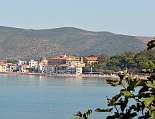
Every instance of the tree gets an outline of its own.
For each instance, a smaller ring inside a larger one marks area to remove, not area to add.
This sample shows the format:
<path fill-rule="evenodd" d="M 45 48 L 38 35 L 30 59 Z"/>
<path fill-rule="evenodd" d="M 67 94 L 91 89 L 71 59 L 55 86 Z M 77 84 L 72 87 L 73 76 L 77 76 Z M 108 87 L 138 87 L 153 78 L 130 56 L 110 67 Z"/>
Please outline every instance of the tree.
<path fill-rule="evenodd" d="M 144 80 L 142 81 L 135 78 L 130 74 L 126 71 L 123 72 L 118 74 L 120 78 L 120 80 L 116 82 L 114 81 L 108 80 L 108 82 L 107 83 L 113 86 L 117 86 L 121 84 L 122 88 L 118 94 L 109 99 L 107 99 L 108 107 L 110 108 L 106 109 L 102 109 L 98 108 L 95 110 L 98 112 L 107 112 L 112 111 L 112 115 L 108 116 L 107 119 L 131 119 L 135 117 L 139 119 L 146 119 L 151 118 L 155 119 L 155 75 L 150 75 L 152 76 L 148 77 L 148 80 Z M 155 47 L 154 42 L 148 42 L 148 50 L 153 49 L 151 48 Z M 153 62 L 148 61 L 147 60 L 146 64 L 146 66 L 147 64 L 149 69 L 150 65 L 155 65 L 151 63 Z"/>
<path fill-rule="evenodd" d="M 136 78 L 126 70 L 125 70 L 122 72 L 118 73 L 118 75 L 120 78 L 120 79 L 116 81 L 114 80 L 107 80 L 107 82 L 109 85 L 116 86 L 121 85 L 122 88 L 119 93 L 112 97 L 107 99 L 107 108 L 98 108 L 94 111 L 99 112 L 104 112 L 108 113 L 111 112 L 109 116 L 107 116 L 107 119 L 131 119 L 135 117 L 135 118 L 142 119 L 151 119 L 149 118 L 155 119 L 155 76 L 153 73 L 149 78 L 148 76 L 148 80 L 140 80 Z M 144 66 L 148 68 L 153 67 L 154 69 L 154 64 L 152 61 L 148 60 L 144 60 L 143 63 L 145 62 Z M 154 46 L 155 41 L 151 41 L 153 42 L 148 42 L 147 47 L 148 45 L 148 50 L 152 49 L 155 45 Z M 87 119 L 89 118 L 85 118 L 83 119 Z"/>
<path fill-rule="evenodd" d="M 140 119 L 145 119 L 146 117 L 148 118 L 154 115 L 154 111 L 153 113 L 152 111 L 154 107 L 152 109 L 152 102 L 154 98 L 153 97 L 154 94 L 152 94 L 155 90 L 150 90 L 150 86 L 155 85 L 148 81 L 140 81 L 135 78 L 126 71 L 122 72 L 124 73 L 119 73 L 120 80 L 116 82 L 110 81 L 109 79 L 107 83 L 113 86 L 117 86 L 121 84 L 122 88 L 118 94 L 109 99 L 107 99 L 108 107 L 110 108 L 104 109 L 97 108 L 96 111 L 99 112 L 107 112 L 112 111 L 112 115 L 110 115 L 106 118 L 109 119 L 131 119 L 135 117 L 139 118 Z M 136 87 L 141 86 L 140 90 Z"/>

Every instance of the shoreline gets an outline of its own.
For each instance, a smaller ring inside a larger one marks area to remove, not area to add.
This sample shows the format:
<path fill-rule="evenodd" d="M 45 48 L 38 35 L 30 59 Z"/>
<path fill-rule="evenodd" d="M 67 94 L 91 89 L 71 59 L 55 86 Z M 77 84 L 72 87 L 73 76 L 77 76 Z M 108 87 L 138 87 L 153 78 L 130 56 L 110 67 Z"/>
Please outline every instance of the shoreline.
<path fill-rule="evenodd" d="M 15 72 L 0 72 L 0 75 L 4 75 L 2 74 L 6 75 L 4 74 L 9 75 L 28 75 L 37 76 L 41 76 L 56 77 L 75 77 L 90 78 L 120 78 L 116 75 L 111 75 L 103 74 L 105 75 L 97 74 L 82 74 L 78 75 L 74 74 L 53 74 L 39 73 L 29 73 Z"/>
<path fill-rule="evenodd" d="M 38 76 L 53 77 L 63 77 L 68 78 L 66 77 L 71 78 L 69 77 L 77 78 L 75 77 L 79 78 L 77 77 L 84 78 L 107 78 L 120 79 L 118 78 L 120 77 L 115 74 L 110 74 L 112 75 L 106 74 L 82 74 L 78 75 L 74 74 L 54 74 L 40 73 L 29 73 L 15 72 L 0 72 L 0 75 L 4 75 L 2 74 L 7 75 L 27 75 Z M 148 80 L 147 77 L 149 76 L 140 75 L 134 74 L 136 75 L 132 75 L 139 80 Z"/>

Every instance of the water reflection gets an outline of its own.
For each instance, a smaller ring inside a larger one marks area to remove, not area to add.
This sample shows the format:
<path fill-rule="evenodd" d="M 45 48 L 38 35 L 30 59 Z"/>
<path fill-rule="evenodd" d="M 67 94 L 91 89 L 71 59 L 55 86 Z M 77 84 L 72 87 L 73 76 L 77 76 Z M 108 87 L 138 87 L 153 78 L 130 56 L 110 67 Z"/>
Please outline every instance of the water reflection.
<path fill-rule="evenodd" d="M 49 119 L 71 119 L 72 114 L 80 110 L 86 110 L 89 108 L 95 109 L 97 107 L 106 106 L 106 100 L 107 96 L 114 95 L 118 90 L 118 88 L 114 88 L 110 86 L 106 85 L 105 79 L 101 78 L 87 78 L 71 77 L 67 78 L 57 77 L 32 76 L 28 75 L 27 76 L 23 75 L 0 75 L 0 118 L 5 119 L 11 119 L 9 118 L 18 119 L 44 119 L 42 118 Z M 91 119 L 103 119 L 105 115 L 101 114 L 94 115 L 93 114 Z"/>

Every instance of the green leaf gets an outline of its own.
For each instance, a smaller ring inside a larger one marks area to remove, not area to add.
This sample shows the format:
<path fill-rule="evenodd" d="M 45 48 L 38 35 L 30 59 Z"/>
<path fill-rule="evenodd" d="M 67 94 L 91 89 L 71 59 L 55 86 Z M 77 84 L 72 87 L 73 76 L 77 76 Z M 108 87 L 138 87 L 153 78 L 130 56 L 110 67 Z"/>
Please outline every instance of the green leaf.
<path fill-rule="evenodd" d="M 122 95 L 126 97 L 131 97 L 135 95 L 129 91 L 122 91 Z"/>
<path fill-rule="evenodd" d="M 155 98 L 154 96 L 150 96 L 152 97 L 147 98 L 144 100 L 144 104 L 146 107 L 150 106 L 150 105 Z"/>
<path fill-rule="evenodd" d="M 145 86 L 145 81 L 143 81 L 139 80 L 138 82 L 137 80 L 136 86 Z"/>
<path fill-rule="evenodd" d="M 149 88 L 154 88 L 155 90 L 155 81 L 151 82 L 153 81 L 147 81 L 146 84 Z"/>
<path fill-rule="evenodd" d="M 153 119 L 155 119 L 155 111 L 152 111 L 151 116 Z"/>

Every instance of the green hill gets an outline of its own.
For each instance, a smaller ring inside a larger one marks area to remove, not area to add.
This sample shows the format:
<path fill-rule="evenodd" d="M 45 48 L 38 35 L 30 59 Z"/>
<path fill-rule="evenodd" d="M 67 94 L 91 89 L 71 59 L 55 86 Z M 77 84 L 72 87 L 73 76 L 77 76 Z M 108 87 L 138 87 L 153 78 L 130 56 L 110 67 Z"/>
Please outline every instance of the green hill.
<path fill-rule="evenodd" d="M 131 36 L 116 34 L 108 32 L 96 32 L 88 31 L 71 27 L 65 27 L 53 29 L 34 30 L 30 29 L 23 29 L 7 27 L 0 26 L 0 58 L 37 58 L 43 56 L 48 56 L 57 54 L 68 53 L 78 55 L 100 54 L 105 53 L 109 55 L 113 55 L 127 51 L 139 51 L 144 49 L 145 47 L 145 42 L 151 38 L 143 37 L 139 37 Z"/>

